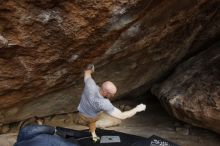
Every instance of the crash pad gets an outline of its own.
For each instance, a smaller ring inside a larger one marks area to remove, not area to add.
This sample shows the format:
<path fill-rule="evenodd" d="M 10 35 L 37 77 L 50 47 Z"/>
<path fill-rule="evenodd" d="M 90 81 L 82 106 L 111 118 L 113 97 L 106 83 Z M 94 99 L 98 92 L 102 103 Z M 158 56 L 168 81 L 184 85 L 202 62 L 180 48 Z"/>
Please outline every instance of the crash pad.
<path fill-rule="evenodd" d="M 107 143 L 102 143 L 98 142 L 94 143 L 91 138 L 92 137 L 82 138 L 77 142 L 81 145 L 79 146 L 136 146 L 135 144 L 138 142 L 142 141 L 146 143 L 147 143 L 147 138 L 146 138 L 139 136 L 128 134 L 112 130 L 106 130 L 100 129 L 96 129 L 96 133 L 99 137 L 106 136 L 119 136 L 120 138 L 120 142 L 111 143 L 113 142 Z"/>
<path fill-rule="evenodd" d="M 87 130 L 77 130 L 60 127 L 56 127 L 56 128 L 44 125 L 28 125 L 28 126 L 21 128 L 18 136 L 17 141 L 14 146 L 40 146 L 38 145 L 45 146 L 99 146 L 179 146 L 169 141 L 158 136 L 153 135 L 149 138 L 147 138 L 135 135 L 120 132 L 112 130 L 96 129 L 96 133 L 100 138 L 101 136 L 101 140 L 95 143 L 93 141 L 91 137 L 91 133 Z"/>
<path fill-rule="evenodd" d="M 80 145 L 81 146 L 179 146 L 175 144 L 158 136 L 154 135 L 149 138 L 147 138 L 135 135 L 124 133 L 112 130 L 108 130 L 98 129 L 97 128 L 96 133 L 99 137 L 105 136 L 109 136 L 109 137 L 113 136 L 114 137 L 116 136 L 120 137 L 120 142 L 118 142 L 118 139 L 115 143 L 111 141 L 108 143 L 100 143 L 100 141 L 95 143 L 92 141 L 91 137 L 79 138 L 81 139 L 77 140 Z M 88 132 L 85 130 L 83 130 L 83 132 Z"/>

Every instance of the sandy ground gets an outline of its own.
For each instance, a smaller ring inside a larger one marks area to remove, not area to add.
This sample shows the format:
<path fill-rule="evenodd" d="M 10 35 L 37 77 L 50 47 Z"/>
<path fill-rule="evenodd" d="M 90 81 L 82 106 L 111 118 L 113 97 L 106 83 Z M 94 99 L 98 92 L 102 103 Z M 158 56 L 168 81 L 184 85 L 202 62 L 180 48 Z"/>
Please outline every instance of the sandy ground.
<path fill-rule="evenodd" d="M 194 127 L 190 125 L 183 123 L 179 122 L 175 119 L 169 116 L 161 106 L 159 102 L 151 99 L 145 102 L 148 108 L 145 112 L 139 113 L 133 117 L 129 119 L 125 120 L 118 126 L 113 127 L 105 129 L 120 131 L 126 133 L 133 134 L 145 137 L 149 137 L 152 135 L 156 135 L 166 139 L 182 146 L 220 146 L 220 135 L 204 129 Z M 15 142 L 17 134 L 16 132 L 11 133 L 0 135 L 0 146 L 12 146 Z M 57 118 L 57 119 L 54 125 L 67 127 L 79 130 L 86 129 L 86 127 L 72 124 L 71 122 L 64 122 L 65 116 L 61 116 Z M 140 101 L 136 100 L 137 101 L 122 101 L 116 103 L 118 104 L 124 104 L 134 106 Z"/>

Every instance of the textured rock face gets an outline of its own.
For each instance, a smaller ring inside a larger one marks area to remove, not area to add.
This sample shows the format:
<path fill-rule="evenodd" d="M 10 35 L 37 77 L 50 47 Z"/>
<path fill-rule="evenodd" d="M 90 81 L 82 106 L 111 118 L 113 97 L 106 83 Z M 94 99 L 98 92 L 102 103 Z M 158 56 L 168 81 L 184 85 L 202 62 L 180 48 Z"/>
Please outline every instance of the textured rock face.
<path fill-rule="evenodd" d="M 209 49 L 190 59 L 186 62 L 181 65 L 176 69 L 175 73 L 171 75 L 168 79 L 159 86 L 155 86 L 152 90 L 154 94 L 158 96 L 160 101 L 166 108 L 168 112 L 173 115 L 177 118 L 183 121 L 194 124 L 194 125 L 210 129 L 219 133 L 220 133 L 220 75 L 220 42 L 219 44 Z"/>
<path fill-rule="evenodd" d="M 94 76 L 98 84 L 105 80 L 112 80 L 118 86 L 119 90 L 116 98 L 129 95 L 140 94 L 150 88 L 154 82 L 166 75 L 180 61 L 185 57 L 205 48 L 201 46 L 206 46 L 216 39 L 220 31 L 219 24 L 219 0 L 205 0 L 201 1 L 191 0 L 182 1 L 172 0 L 168 1 L 154 0 L 150 1 L 142 0 L 125 0 L 121 1 L 105 0 L 92 0 L 88 1 L 80 0 L 69 1 L 47 0 L 22 0 L 16 1 L 8 0 L 0 1 L 0 70 L 0 123 L 4 123 L 13 122 L 34 116 L 45 116 L 50 114 L 67 112 L 75 110 L 78 103 L 82 89 L 82 70 L 89 63 L 95 63 L 97 70 Z"/>

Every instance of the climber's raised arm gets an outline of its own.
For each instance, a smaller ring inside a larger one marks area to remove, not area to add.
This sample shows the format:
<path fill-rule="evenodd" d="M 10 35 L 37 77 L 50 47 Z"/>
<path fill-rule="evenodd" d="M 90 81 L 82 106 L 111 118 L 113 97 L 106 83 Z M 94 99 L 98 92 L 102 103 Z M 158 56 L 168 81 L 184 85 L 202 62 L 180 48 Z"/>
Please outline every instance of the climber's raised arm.
<path fill-rule="evenodd" d="M 86 81 L 86 79 L 91 78 L 91 74 L 93 73 L 95 69 L 94 70 L 94 65 L 90 64 L 92 65 L 88 65 L 84 72 L 84 81 Z"/>

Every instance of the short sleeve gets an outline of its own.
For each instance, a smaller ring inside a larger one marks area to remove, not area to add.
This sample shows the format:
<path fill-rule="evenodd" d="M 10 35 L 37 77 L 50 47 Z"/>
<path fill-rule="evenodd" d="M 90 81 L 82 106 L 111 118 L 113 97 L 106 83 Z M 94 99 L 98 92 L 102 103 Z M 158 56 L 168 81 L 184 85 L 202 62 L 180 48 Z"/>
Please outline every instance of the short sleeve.
<path fill-rule="evenodd" d="M 98 105 L 99 105 L 100 110 L 105 112 L 108 113 L 112 112 L 114 109 L 114 105 L 107 99 L 100 101 Z"/>
<path fill-rule="evenodd" d="M 96 90 L 97 86 L 94 80 L 90 77 L 88 78 L 86 78 L 85 81 L 85 87 L 88 93 L 90 91 L 91 92 L 95 90 Z"/>

